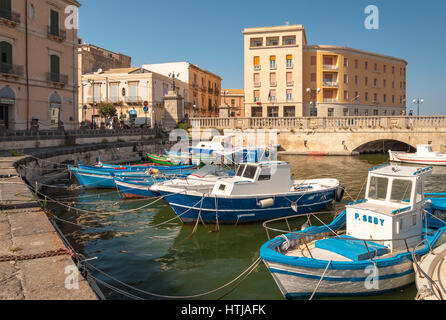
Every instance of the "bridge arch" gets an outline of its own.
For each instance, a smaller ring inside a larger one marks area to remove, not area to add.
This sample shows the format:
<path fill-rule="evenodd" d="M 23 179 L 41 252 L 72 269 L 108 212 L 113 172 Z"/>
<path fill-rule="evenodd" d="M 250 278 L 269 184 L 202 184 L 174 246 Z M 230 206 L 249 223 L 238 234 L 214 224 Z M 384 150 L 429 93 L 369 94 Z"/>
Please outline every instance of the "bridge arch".
<path fill-rule="evenodd" d="M 386 153 L 390 150 L 395 151 L 416 152 L 416 147 L 408 143 L 399 140 L 389 139 L 380 139 L 376 140 L 365 142 L 355 148 L 353 152 L 361 154 L 382 153 Z"/>

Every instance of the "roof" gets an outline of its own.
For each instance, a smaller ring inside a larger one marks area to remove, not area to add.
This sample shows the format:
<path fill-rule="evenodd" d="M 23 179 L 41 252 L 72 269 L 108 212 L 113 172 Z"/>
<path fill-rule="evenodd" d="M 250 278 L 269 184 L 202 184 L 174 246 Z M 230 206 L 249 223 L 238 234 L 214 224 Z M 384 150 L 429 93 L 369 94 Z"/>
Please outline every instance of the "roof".
<path fill-rule="evenodd" d="M 350 48 L 345 46 L 325 45 L 309 45 L 304 47 L 304 50 L 314 49 L 319 50 L 333 51 L 337 50 L 350 51 L 350 52 L 359 54 L 364 55 L 368 55 L 383 59 L 397 60 L 398 61 L 407 65 L 409 63 L 405 60 L 400 58 L 390 56 L 362 50 L 358 49 Z"/>
<path fill-rule="evenodd" d="M 140 70 L 140 68 L 117 68 L 115 69 L 110 69 L 102 72 L 102 74 L 107 74 L 124 73 L 131 73 Z"/>
<path fill-rule="evenodd" d="M 223 94 L 230 95 L 244 95 L 245 93 L 244 94 L 244 89 L 221 89 L 222 95 L 224 91 L 225 93 Z"/>
<path fill-rule="evenodd" d="M 370 169 L 370 172 L 377 175 L 389 176 L 398 177 L 408 177 L 412 178 L 423 175 L 432 173 L 433 167 L 424 167 L 426 168 L 414 167 L 403 166 L 397 165 L 387 164 L 374 168 Z"/>

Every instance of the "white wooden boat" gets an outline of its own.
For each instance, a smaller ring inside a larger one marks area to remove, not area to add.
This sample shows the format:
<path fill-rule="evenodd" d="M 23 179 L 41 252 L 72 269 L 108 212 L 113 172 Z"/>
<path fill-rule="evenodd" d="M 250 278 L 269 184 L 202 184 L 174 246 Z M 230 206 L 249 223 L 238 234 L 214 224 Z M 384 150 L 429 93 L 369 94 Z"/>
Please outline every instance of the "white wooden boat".
<path fill-rule="evenodd" d="M 417 152 L 415 153 L 397 152 L 389 150 L 390 161 L 397 162 L 401 162 L 414 164 L 433 165 L 442 166 L 446 166 L 446 154 L 441 154 L 433 151 L 432 145 L 417 145 Z"/>
<path fill-rule="evenodd" d="M 432 167 L 422 169 L 392 165 L 372 169 L 369 174 L 365 199 L 349 204 L 344 212 L 329 225 L 308 228 L 302 231 L 279 236 L 267 242 L 261 249 L 261 257 L 284 296 L 291 299 L 296 298 L 320 296 L 347 296 L 380 294 L 406 286 L 414 282 L 414 271 L 412 261 L 412 250 L 416 250 L 415 254 L 422 256 L 428 253 L 430 249 L 442 244 L 446 239 L 445 234 L 446 228 L 432 229 L 424 223 L 424 181 L 432 172 Z"/>

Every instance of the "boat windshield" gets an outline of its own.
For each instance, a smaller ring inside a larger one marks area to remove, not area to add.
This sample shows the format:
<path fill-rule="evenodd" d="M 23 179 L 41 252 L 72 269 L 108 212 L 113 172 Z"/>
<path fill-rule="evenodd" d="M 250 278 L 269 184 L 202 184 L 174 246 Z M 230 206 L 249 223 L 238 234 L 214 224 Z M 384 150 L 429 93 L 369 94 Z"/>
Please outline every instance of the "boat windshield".
<path fill-rule="evenodd" d="M 243 172 L 246 166 L 247 165 L 240 165 L 237 171 L 236 176 L 241 177 L 242 177 Z"/>
<path fill-rule="evenodd" d="M 243 174 L 243 177 L 246 178 L 253 179 L 255 175 L 257 170 L 257 166 L 247 165 L 245 170 Z"/>
<path fill-rule="evenodd" d="M 368 198 L 371 199 L 378 200 L 382 200 L 382 201 L 386 200 L 388 184 L 388 178 L 372 176 L 370 179 L 370 184 Z"/>
<path fill-rule="evenodd" d="M 391 202 L 402 203 L 406 203 L 407 205 L 410 201 L 412 189 L 412 181 L 399 179 L 395 179 L 392 184 L 391 197 Z"/>

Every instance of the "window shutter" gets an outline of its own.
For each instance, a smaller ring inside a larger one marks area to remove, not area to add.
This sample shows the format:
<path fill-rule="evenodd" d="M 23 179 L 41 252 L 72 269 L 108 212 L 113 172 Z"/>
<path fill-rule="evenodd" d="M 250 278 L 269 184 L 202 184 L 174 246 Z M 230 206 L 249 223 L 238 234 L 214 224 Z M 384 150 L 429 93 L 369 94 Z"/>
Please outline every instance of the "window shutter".
<path fill-rule="evenodd" d="M 61 74 L 60 73 L 60 58 L 56 55 L 52 55 L 50 59 L 51 59 L 51 64 L 50 69 L 51 67 L 50 72 L 55 75 Z"/>
<path fill-rule="evenodd" d="M 1 63 L 12 65 L 12 45 L 7 42 L 1 42 L 0 45 L 0 55 Z"/>
<path fill-rule="evenodd" d="M 256 66 L 260 65 L 260 57 L 259 56 L 255 56 L 254 59 L 254 65 Z"/>

